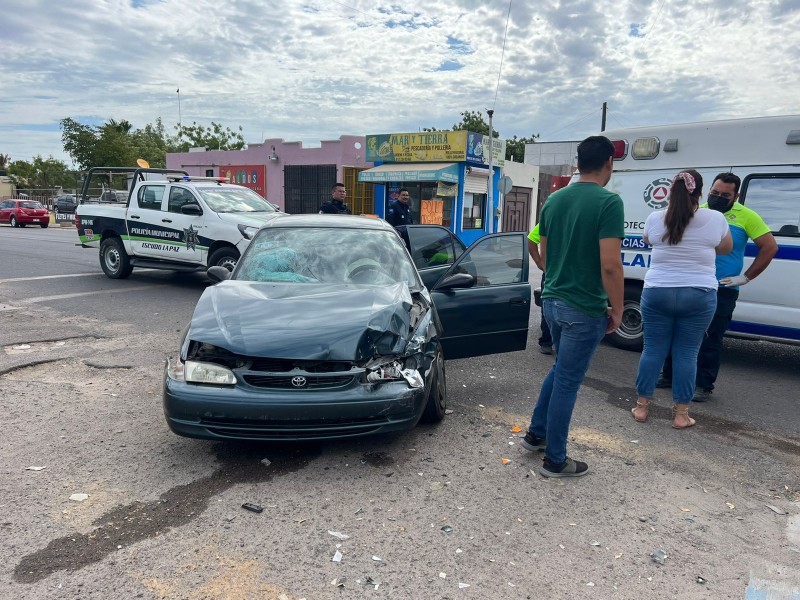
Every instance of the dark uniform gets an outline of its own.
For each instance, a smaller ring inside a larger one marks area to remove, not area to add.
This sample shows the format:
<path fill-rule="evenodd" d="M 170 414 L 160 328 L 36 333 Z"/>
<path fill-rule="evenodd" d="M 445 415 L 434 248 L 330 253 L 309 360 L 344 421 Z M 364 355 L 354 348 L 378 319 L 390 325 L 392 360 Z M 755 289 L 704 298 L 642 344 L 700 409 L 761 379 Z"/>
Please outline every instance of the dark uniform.
<path fill-rule="evenodd" d="M 396 200 L 391 202 L 387 211 L 386 220 L 388 223 L 395 227 L 413 224 L 413 220 L 410 206 L 402 202 Z"/>
<path fill-rule="evenodd" d="M 339 200 L 332 198 L 321 204 L 319 214 L 353 214 L 346 204 Z"/>

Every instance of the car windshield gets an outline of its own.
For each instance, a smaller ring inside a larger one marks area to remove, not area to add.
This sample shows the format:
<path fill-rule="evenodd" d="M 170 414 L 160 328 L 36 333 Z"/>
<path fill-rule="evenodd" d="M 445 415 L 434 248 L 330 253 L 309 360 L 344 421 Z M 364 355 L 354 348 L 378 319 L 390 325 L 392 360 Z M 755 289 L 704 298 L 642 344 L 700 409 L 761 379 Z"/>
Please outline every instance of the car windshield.
<path fill-rule="evenodd" d="M 417 273 L 406 252 L 402 242 L 397 235 L 390 231 L 332 228 L 275 228 L 267 227 L 258 233 L 237 266 L 233 279 L 246 281 L 273 282 L 390 285 L 405 281 L 412 290 L 420 287 Z"/>
<path fill-rule="evenodd" d="M 21 208 L 32 209 L 43 209 L 44 207 L 43 206 L 40 202 L 36 201 L 23 201 L 25 202 L 20 202 L 20 206 Z"/>
<path fill-rule="evenodd" d="M 255 192 L 247 188 L 214 186 L 215 187 L 201 187 L 197 188 L 203 199 L 214 212 L 223 213 L 264 212 L 272 213 L 277 212 L 276 208 Z"/>

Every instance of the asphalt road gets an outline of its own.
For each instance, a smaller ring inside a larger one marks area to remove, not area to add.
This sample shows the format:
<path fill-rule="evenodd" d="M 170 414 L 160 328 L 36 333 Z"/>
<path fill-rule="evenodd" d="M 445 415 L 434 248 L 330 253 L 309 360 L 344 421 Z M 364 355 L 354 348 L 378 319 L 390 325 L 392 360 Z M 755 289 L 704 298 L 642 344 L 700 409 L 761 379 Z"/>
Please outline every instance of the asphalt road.
<path fill-rule="evenodd" d="M 110 281 L 101 272 L 96 251 L 78 247 L 74 228 L 14 229 L 0 225 L 0 381 L 5 427 L 0 449 L 0 598 L 584 598 L 757 598 L 760 589 L 800 595 L 800 417 L 797 406 L 799 347 L 729 339 L 714 401 L 692 409 L 699 425 L 681 433 L 669 428 L 669 395 L 660 391 L 649 423 L 637 424 L 629 417 L 638 355 L 601 345 L 582 390 L 573 422 L 570 452 L 589 463 L 593 473 L 576 481 L 547 481 L 534 473 L 539 459 L 521 450 L 513 426 L 524 428 L 539 386 L 553 358 L 537 353 L 533 327 L 527 351 L 448 363 L 448 399 L 452 412 L 439 427 L 422 426 L 406 434 L 355 442 L 298 445 L 216 444 L 179 438 L 167 430 L 160 407 L 162 362 L 177 351 L 178 338 L 207 282 L 204 276 L 136 269 L 128 281 Z M 243 501 L 263 505 L 260 515 L 242 510 Z M 649 555 L 660 549 L 667 555 L 662 566 Z M 89 495 L 83 502 L 69 499 L 75 492 Z M 331 561 L 339 543 L 342 562 Z M 349 535 L 343 541 L 328 531 Z"/>

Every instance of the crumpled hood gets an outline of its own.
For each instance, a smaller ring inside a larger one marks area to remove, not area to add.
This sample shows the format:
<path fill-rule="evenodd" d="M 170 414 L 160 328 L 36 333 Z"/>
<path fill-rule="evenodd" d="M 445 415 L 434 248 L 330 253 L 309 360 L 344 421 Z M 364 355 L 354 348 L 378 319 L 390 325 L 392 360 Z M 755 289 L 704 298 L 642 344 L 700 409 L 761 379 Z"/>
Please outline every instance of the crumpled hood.
<path fill-rule="evenodd" d="M 260 212 L 239 212 L 235 213 L 215 213 L 222 221 L 236 225 L 241 224 L 248 226 L 259 228 L 279 215 L 284 213 L 276 212 L 272 213 Z"/>
<path fill-rule="evenodd" d="M 261 283 L 228 280 L 206 289 L 197 304 L 182 353 L 184 357 L 190 340 L 211 344 L 241 355 L 294 359 L 358 361 L 377 355 L 396 355 L 402 352 L 409 338 L 411 298 L 407 283 L 403 282 L 388 286 L 345 286 L 338 284 Z"/>

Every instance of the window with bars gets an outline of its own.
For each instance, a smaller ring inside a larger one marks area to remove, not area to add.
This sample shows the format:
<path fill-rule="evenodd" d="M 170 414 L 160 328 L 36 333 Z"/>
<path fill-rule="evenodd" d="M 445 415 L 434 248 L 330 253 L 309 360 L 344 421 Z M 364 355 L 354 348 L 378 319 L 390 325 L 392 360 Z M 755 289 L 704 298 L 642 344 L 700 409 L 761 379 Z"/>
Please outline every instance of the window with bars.
<path fill-rule="evenodd" d="M 288 165 L 284 167 L 284 185 L 285 211 L 291 214 L 301 214 L 318 213 L 320 205 L 331 197 L 331 188 L 336 181 L 336 164 L 329 165 Z M 347 202 L 349 206 L 353 207 L 349 197 L 350 193 L 348 185 L 348 197 Z M 353 214 L 357 214 L 354 209 Z"/>

